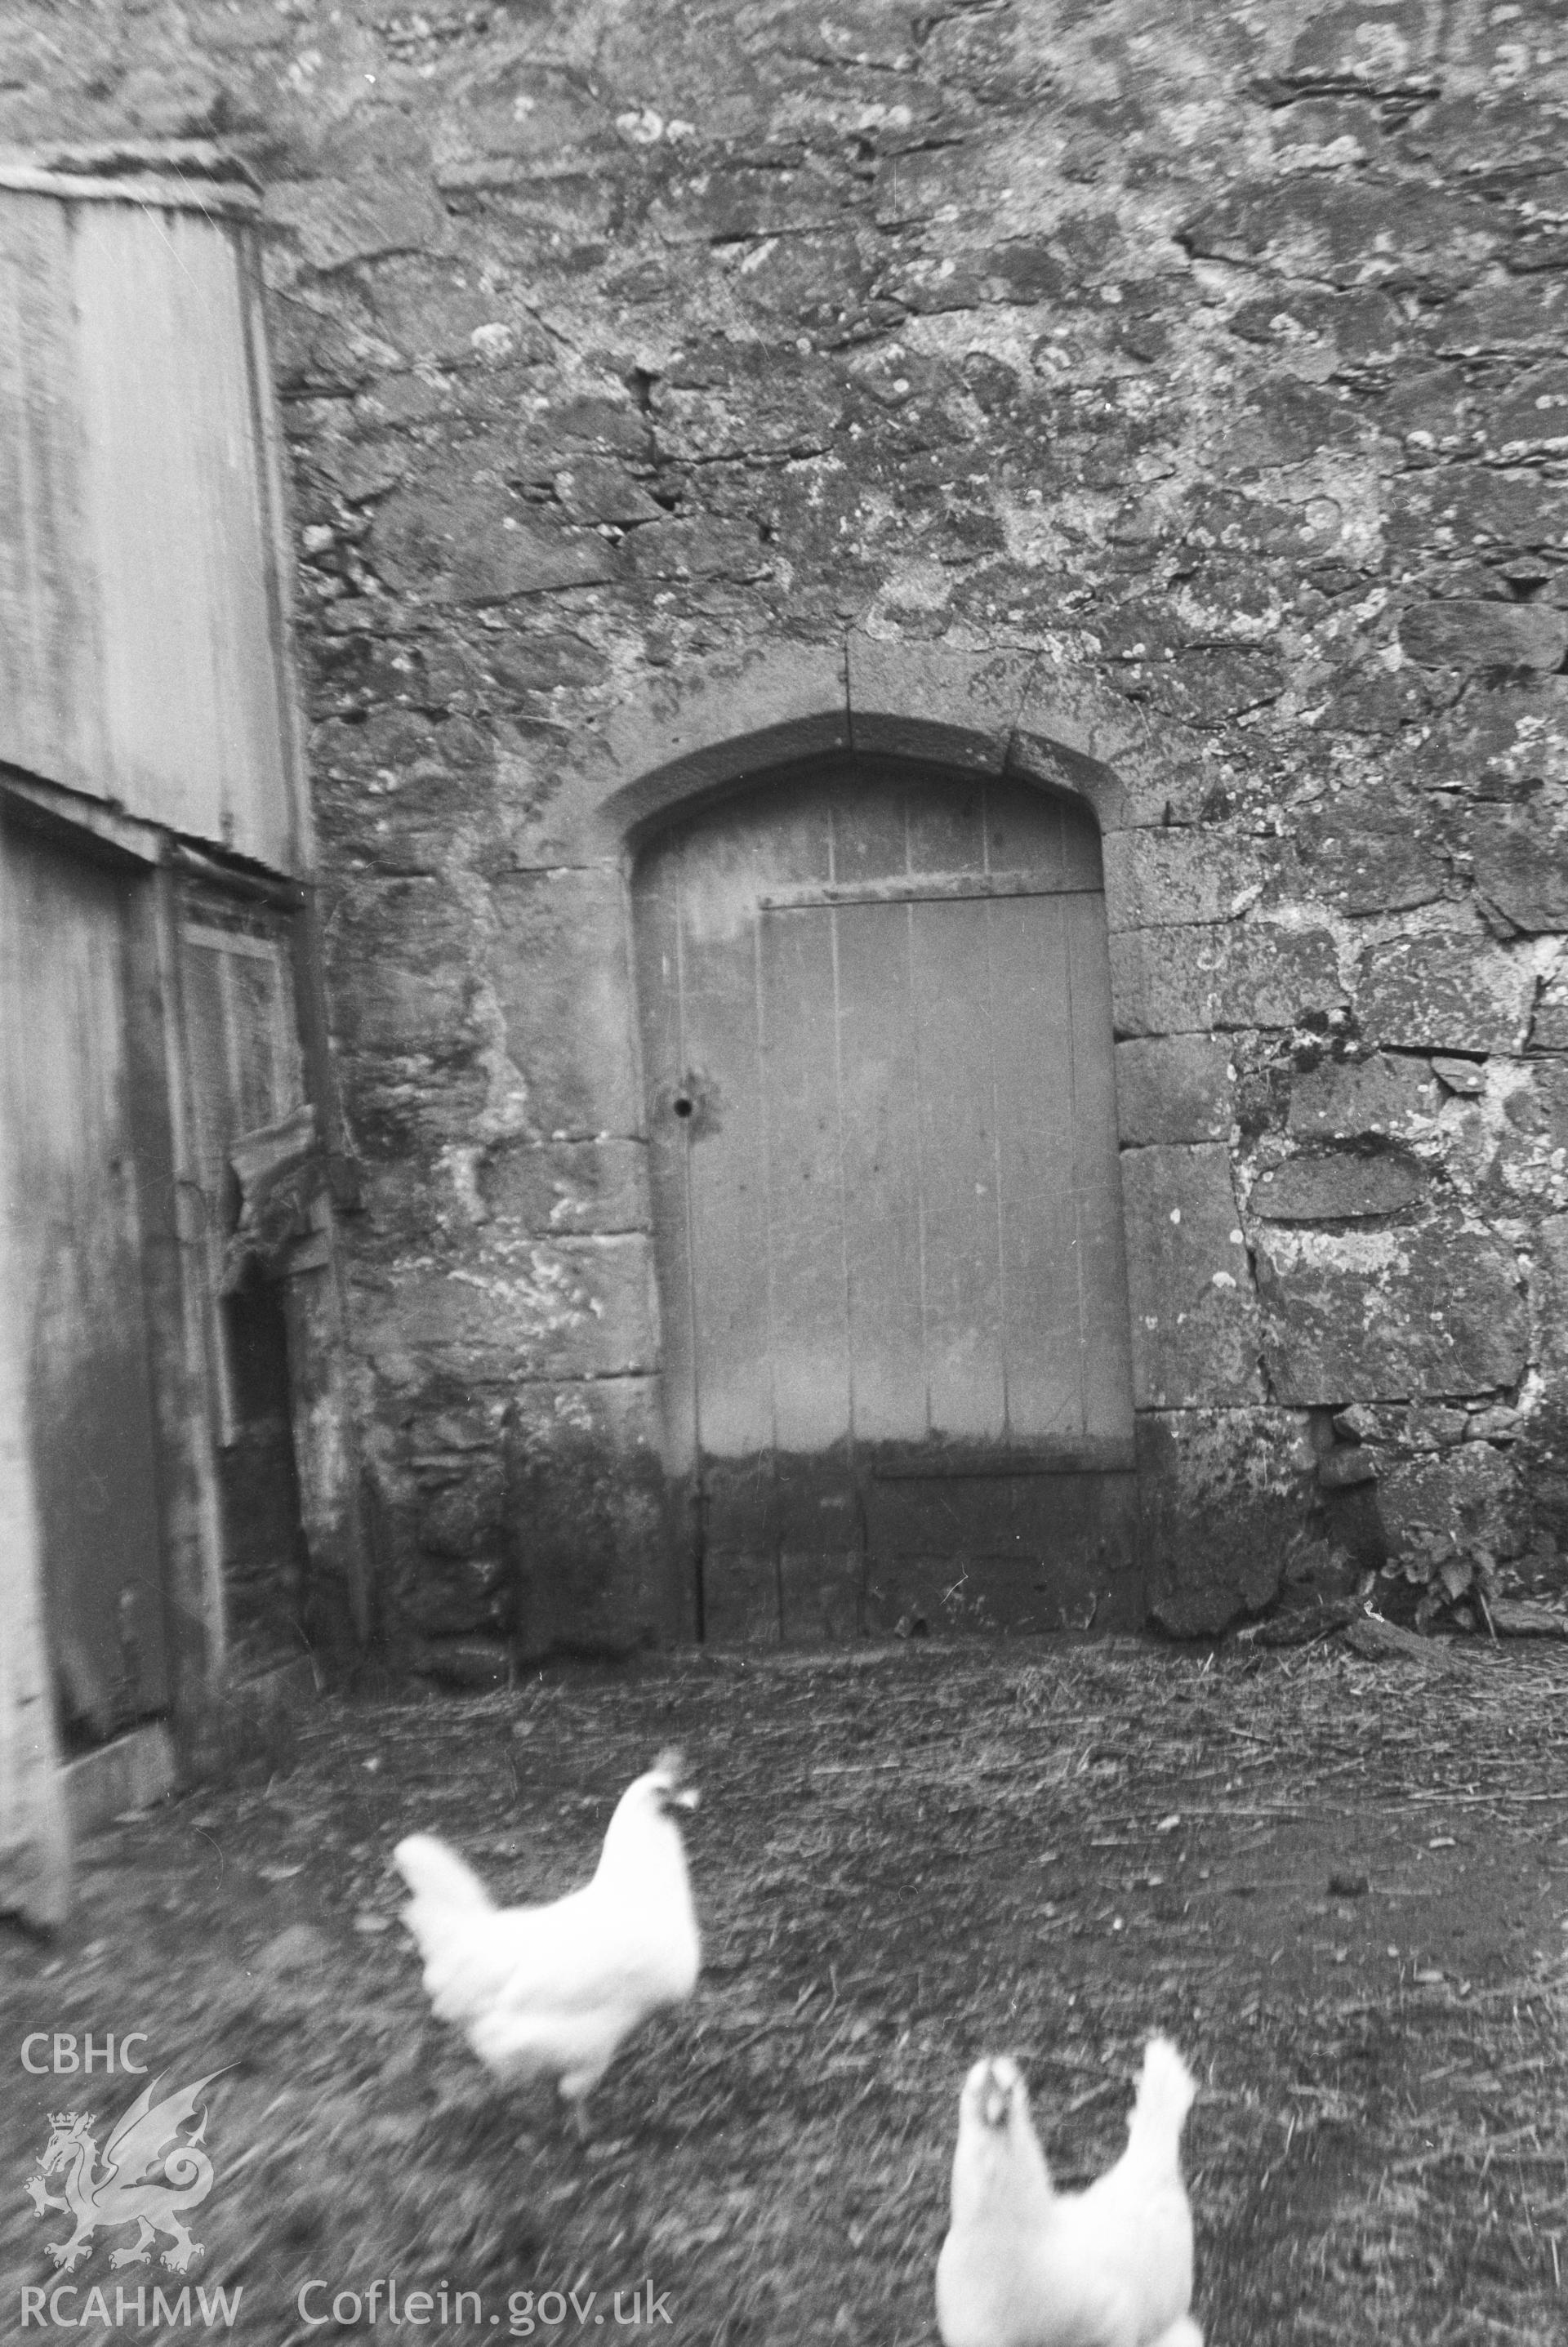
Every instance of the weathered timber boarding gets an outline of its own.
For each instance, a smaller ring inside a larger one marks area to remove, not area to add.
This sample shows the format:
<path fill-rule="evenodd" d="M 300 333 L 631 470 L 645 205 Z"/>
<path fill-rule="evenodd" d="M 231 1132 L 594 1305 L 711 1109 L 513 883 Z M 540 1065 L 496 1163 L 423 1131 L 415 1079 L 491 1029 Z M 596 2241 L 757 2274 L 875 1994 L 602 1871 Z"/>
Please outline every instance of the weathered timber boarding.
<path fill-rule="evenodd" d="M 299 1106 L 304 1095 L 286 923 L 263 905 L 230 902 L 191 890 L 186 893 L 179 929 L 184 1020 L 190 1067 L 190 1096 L 210 1304 L 209 1339 L 221 1439 L 231 1443 L 244 1414 L 236 1389 L 244 1376 L 241 1342 L 223 1307 L 226 1226 L 232 1221 L 225 1204 L 231 1153 L 244 1133 L 282 1122 Z"/>
<path fill-rule="evenodd" d="M 1110 991 L 1098 836 L 1084 809 L 1021 784 L 844 760 L 833 768 L 770 779 L 687 822 L 644 854 L 634 887 L 671 1464 L 688 1487 L 707 1636 L 837 1635 L 893 1626 L 899 1617 L 1054 1626 L 1104 1600 L 1108 1615 L 1137 1619 L 1132 1388 L 1112 1071 Z"/>
<path fill-rule="evenodd" d="M 268 395 L 247 224 L 223 211 L 194 211 L 88 182 L 59 188 L 0 169 L 0 499 L 12 523 L 0 536 L 0 759 L 280 870 L 302 873 L 309 862 L 309 829 L 282 643 L 276 493 L 266 418 Z"/>
<path fill-rule="evenodd" d="M 0 859 L 4 1065 L 12 1143 L 13 1280 L 6 1303 L 29 1337 L 28 1391 L 46 1611 L 67 1727 L 101 1736 L 168 1707 L 169 1690 L 150 1362 L 143 1282 L 143 1212 L 133 1133 L 128 1021 L 128 896 L 147 876 L 106 869 L 7 823 Z"/>
<path fill-rule="evenodd" d="M 295 1655 L 311 1605 L 307 1512 L 366 1619 L 362 1572 L 343 1546 L 357 1532 L 357 1461 L 340 1369 L 320 1357 L 342 1334 L 314 1290 L 337 1295 L 325 1148 L 338 1143 L 321 1035 L 306 811 L 290 666 L 280 502 L 249 190 L 199 176 L 117 179 L 0 165 L 0 1201 L 6 1228 L 4 1599 L 19 1635 L 0 1725 L 0 1900 L 49 1921 L 67 1895 L 57 1761 L 149 1720 L 194 1732 L 231 1672 Z M 313 1153 L 257 1276 L 229 1288 L 226 1250 L 237 1206 L 232 1164 L 250 1137 L 302 1108 L 308 1090 Z"/>
<path fill-rule="evenodd" d="M 43 1592 L 35 1563 L 41 1548 L 27 1430 L 26 1333 L 16 1314 L 0 1313 L 0 1522 L 19 1552 L 5 1583 L 6 1635 L 0 1641 L 0 1883 L 5 1904 L 47 1928 L 59 1922 L 69 1907 L 70 1840 L 55 1714 L 55 1691 L 43 1611 Z M 22 1236 L 9 1213 L 0 1214 L 0 1278 L 10 1294 Z"/>
<path fill-rule="evenodd" d="M 189 883 L 182 893 L 179 928 L 179 973 L 194 1175 L 189 1202 L 204 1245 L 203 1332 L 216 1430 L 228 1635 L 249 1662 L 282 1661 L 295 1653 L 306 1563 L 294 1443 L 284 1300 L 279 1282 L 256 1272 L 231 1277 L 228 1259 L 235 1215 L 233 1157 L 246 1135 L 286 1121 L 304 1101 L 304 1074 L 298 1034 L 288 920 L 275 907 Z"/>

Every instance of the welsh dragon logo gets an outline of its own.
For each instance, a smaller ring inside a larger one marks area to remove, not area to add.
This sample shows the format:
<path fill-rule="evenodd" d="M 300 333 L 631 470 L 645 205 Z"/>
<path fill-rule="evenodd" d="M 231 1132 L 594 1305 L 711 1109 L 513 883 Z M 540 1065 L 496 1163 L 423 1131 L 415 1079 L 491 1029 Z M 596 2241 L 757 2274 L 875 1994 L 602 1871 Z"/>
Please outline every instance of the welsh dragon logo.
<path fill-rule="evenodd" d="M 90 2255 L 95 2229 L 138 2226 L 137 2239 L 110 2256 L 110 2268 L 149 2262 L 155 2240 L 161 2233 L 172 2241 L 159 2261 L 176 2272 L 184 2272 L 202 2252 L 202 2245 L 192 2239 L 181 2214 L 204 2200 L 215 2181 L 212 2165 L 203 2147 L 208 2113 L 190 2135 L 181 2137 L 178 2130 L 194 2117 L 203 2091 L 221 2071 L 153 2102 L 160 2079 L 152 2079 L 116 2123 L 103 2147 L 101 2170 L 90 2112 L 50 2113 L 51 2134 L 26 2189 L 40 2218 L 49 2209 L 63 2209 L 76 2219 L 70 2239 L 45 2245 L 56 2266 L 67 2273 Z M 46 2179 L 63 2171 L 63 2196 L 48 2192 Z"/>

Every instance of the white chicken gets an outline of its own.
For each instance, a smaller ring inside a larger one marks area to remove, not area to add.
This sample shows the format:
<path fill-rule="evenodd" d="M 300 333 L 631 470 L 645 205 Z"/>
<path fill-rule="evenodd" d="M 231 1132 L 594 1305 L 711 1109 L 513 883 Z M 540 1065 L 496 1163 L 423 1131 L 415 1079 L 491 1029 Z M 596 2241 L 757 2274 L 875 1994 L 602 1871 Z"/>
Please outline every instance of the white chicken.
<path fill-rule="evenodd" d="M 425 1959 L 424 1984 L 437 2016 L 460 2027 L 481 2061 L 502 2081 L 552 2077 L 583 2132 L 582 2101 L 602 2076 L 621 2043 L 656 2009 L 688 1999 L 699 1977 L 700 1944 L 677 1812 L 696 1808 L 697 1791 L 684 1783 L 681 1755 L 671 1750 L 625 1790 L 610 1819 L 595 1874 L 587 1885 L 550 1905 L 498 1909 L 467 1865 L 436 1838 L 416 1834 L 397 1845 L 394 1859 L 415 1896 L 404 1917 Z"/>
<path fill-rule="evenodd" d="M 1027 2091 L 1017 2064 L 1008 2057 L 980 2060 L 970 2071 L 962 2092 L 951 2197 L 951 2223 L 938 2260 L 936 2281 L 938 2321 L 944 2347 L 1203 2347 L 1202 2332 L 1189 2317 L 1193 2276 L 1193 2220 L 1178 2163 L 1181 2132 L 1195 2087 L 1175 2046 L 1159 2037 L 1147 2044 L 1124 2154 L 1081 2194 L 1056 2193 L 1030 2118 Z"/>

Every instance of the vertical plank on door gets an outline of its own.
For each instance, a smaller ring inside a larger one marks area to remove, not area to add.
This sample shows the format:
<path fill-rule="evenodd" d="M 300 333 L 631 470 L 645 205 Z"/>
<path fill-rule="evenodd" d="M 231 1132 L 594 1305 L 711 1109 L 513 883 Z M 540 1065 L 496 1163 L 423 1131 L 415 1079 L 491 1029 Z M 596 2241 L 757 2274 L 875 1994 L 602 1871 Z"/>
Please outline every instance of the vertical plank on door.
<path fill-rule="evenodd" d="M 712 866 L 690 880 L 684 856 L 677 869 L 681 990 L 686 1030 L 686 1066 L 693 1113 L 674 1121 L 684 1125 L 692 1226 L 702 1234 L 702 1272 L 695 1291 L 696 1367 L 702 1450 L 734 1459 L 766 1452 L 774 1441 L 774 1409 L 770 1347 L 767 1172 L 758 1041 L 754 939 L 754 885 L 728 891 L 715 885 Z"/>
<path fill-rule="evenodd" d="M 127 1087 L 124 892 L 137 883 L 7 825 L 0 876 L 8 1002 L 4 1061 L 20 1243 L 21 1286 L 5 1301 L 25 1331 L 35 1481 L 51 1651 L 77 1717 L 98 1735 L 166 1707 L 169 1690 L 156 1472 L 156 1440 L 143 1289 L 138 1171 Z"/>
<path fill-rule="evenodd" d="M 759 972 L 773 1269 L 773 1342 L 776 1444 L 782 1452 L 815 1452 L 847 1439 L 853 1430 L 836 1035 L 837 1014 L 833 913 L 818 907 L 761 916 Z"/>
<path fill-rule="evenodd" d="M 1005 1311 L 998 1223 L 997 1102 L 989 1034 L 984 899 L 917 903 L 909 907 L 910 998 L 918 1060 L 918 1115 L 925 1238 L 925 1321 L 929 1430 L 949 1438 L 1002 1440 L 1008 1430 L 1007 1395 L 999 1332 Z"/>
<path fill-rule="evenodd" d="M 922 1235 L 917 1118 L 917 1046 L 911 1001 L 907 936 L 912 907 L 902 903 L 849 907 L 837 912 L 844 1211 L 855 1428 L 857 1441 L 906 1440 L 926 1430 L 926 1371 L 921 1303 Z"/>
<path fill-rule="evenodd" d="M 1132 1394 L 1122 1191 L 1116 1131 L 1110 970 L 1102 898 L 1077 893 L 1063 899 L 1067 914 L 1072 1004 L 1075 1111 L 1073 1123 L 1074 1182 L 1083 1274 L 1082 1347 L 1086 1424 L 1090 1431 L 1125 1434 L 1132 1425 Z"/>
<path fill-rule="evenodd" d="M 226 1145 L 233 1134 L 226 1131 L 223 1104 L 228 1095 L 230 1049 L 221 958 L 218 951 L 192 945 L 182 938 L 186 1036 L 194 1152 L 201 1194 L 199 1202 L 207 1268 L 205 1293 L 210 1372 L 216 1408 L 218 1443 L 226 1447 L 234 1441 L 238 1424 L 227 1348 L 223 1343 L 215 1304 L 221 1288 L 224 1235 L 220 1201 L 223 1194 Z"/>
<path fill-rule="evenodd" d="M 904 794 L 907 836 L 907 870 L 912 874 L 981 873 L 985 868 L 986 784 L 978 781 L 956 782 L 945 776 L 911 780 Z"/>
<path fill-rule="evenodd" d="M 986 906 L 991 1040 L 999 1104 L 999 1148 L 1004 1280 L 1000 1342 L 1006 1365 L 1010 1430 L 1015 1440 L 1079 1433 L 1084 1430 L 1081 1364 L 1083 1297 L 1075 1187 L 1075 1082 L 1066 897 L 993 900 Z"/>
<path fill-rule="evenodd" d="M 907 833 L 903 793 L 884 787 L 866 790 L 853 773 L 842 774 L 831 794 L 833 856 L 832 876 L 836 885 L 902 874 L 907 869 Z"/>
<path fill-rule="evenodd" d="M 639 872 L 635 930 L 638 991 L 647 1102 L 650 1183 L 659 1255 L 663 1403 L 670 1455 L 673 1460 L 689 1460 L 696 1451 L 696 1383 L 686 1143 L 683 1126 L 671 1109 L 684 1067 L 677 885 L 679 842 L 665 842 L 649 854 Z"/>

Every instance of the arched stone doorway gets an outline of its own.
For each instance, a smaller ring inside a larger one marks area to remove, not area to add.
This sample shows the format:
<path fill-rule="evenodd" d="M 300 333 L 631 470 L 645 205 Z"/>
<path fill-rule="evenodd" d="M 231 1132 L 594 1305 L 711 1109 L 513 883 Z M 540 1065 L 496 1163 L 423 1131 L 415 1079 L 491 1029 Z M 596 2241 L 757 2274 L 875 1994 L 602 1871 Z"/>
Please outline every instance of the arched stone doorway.
<path fill-rule="evenodd" d="M 666 819 L 638 856 L 633 894 L 670 1465 L 688 1492 L 700 1621 L 715 1639 L 840 1636 L 909 1624 L 1038 1626 L 1139 1620 L 1130 1342 L 1114 1108 L 1110 991 L 1099 833 L 1080 800 L 1020 780 L 845 752 L 785 768 Z"/>

